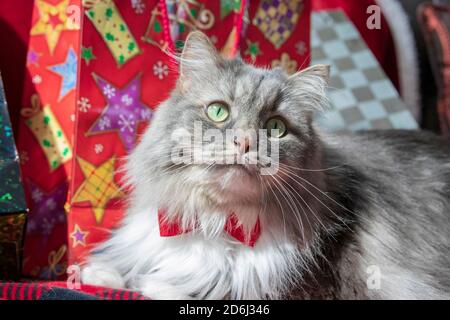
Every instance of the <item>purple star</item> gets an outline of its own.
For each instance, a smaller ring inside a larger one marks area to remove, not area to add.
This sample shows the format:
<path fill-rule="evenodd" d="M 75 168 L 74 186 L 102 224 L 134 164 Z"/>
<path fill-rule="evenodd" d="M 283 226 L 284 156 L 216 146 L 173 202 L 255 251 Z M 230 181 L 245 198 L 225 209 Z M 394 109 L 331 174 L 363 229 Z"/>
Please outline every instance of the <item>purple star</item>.
<path fill-rule="evenodd" d="M 76 240 L 81 242 L 84 241 L 84 233 L 80 233 L 82 232 L 79 230 L 78 230 L 73 234 L 75 235 L 73 235 Z"/>
<path fill-rule="evenodd" d="M 62 183 L 52 191 L 48 193 L 45 192 L 36 185 L 31 182 L 28 183 L 31 192 L 32 204 L 32 209 L 29 215 L 27 227 L 27 232 L 31 235 L 39 235 L 44 242 L 47 242 L 55 226 L 66 222 L 66 215 L 64 207 L 66 200 L 68 188 L 68 184 L 65 182 Z"/>
<path fill-rule="evenodd" d="M 42 54 L 40 54 L 32 49 L 30 49 L 27 54 L 27 63 L 29 64 L 33 64 L 37 66 L 39 65 L 39 62 L 38 62 L 41 55 Z"/>
<path fill-rule="evenodd" d="M 73 237 L 77 240 L 75 241 L 82 242 L 84 241 L 84 232 L 83 234 L 80 230 L 76 230 L 73 234 Z"/>
<path fill-rule="evenodd" d="M 80 227 L 76 224 L 75 223 L 74 229 L 72 233 L 70 233 L 70 237 L 71 237 L 73 241 L 72 243 L 72 247 L 77 247 L 75 246 L 79 245 L 85 246 L 85 240 L 87 236 L 89 233 L 88 231 L 84 231 L 80 229 Z"/>
<path fill-rule="evenodd" d="M 106 107 L 100 116 L 95 122 L 93 126 L 89 129 L 88 134 L 102 132 L 117 131 L 128 152 L 135 146 L 137 134 L 138 123 L 144 121 L 148 122 L 152 116 L 152 111 L 144 104 L 140 100 L 140 76 L 136 77 L 127 85 L 123 88 L 117 88 L 100 77 L 94 74 L 94 77 L 107 103 Z"/>

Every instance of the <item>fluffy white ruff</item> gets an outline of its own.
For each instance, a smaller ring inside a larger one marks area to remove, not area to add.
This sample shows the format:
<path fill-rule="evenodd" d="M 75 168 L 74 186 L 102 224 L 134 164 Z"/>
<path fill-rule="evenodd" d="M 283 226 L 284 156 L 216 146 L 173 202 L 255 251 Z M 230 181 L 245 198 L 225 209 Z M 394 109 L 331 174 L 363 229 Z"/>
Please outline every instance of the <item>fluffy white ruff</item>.
<path fill-rule="evenodd" d="M 239 299 L 248 299 L 281 298 L 291 286 L 292 279 L 300 280 L 301 275 L 298 271 L 307 250 L 300 254 L 298 240 L 286 238 L 282 225 L 271 223 L 268 219 L 261 218 L 262 234 L 253 248 L 246 246 L 232 238 L 222 230 L 210 237 L 204 232 L 193 232 L 174 237 L 160 237 L 157 216 L 157 209 L 153 208 L 129 214 L 123 227 L 114 234 L 111 239 L 98 249 L 103 252 L 92 257 L 82 272 L 83 283 L 119 288 L 124 285 L 154 299 L 222 299 L 226 298 Z M 207 230 L 206 225 L 202 230 Z"/>

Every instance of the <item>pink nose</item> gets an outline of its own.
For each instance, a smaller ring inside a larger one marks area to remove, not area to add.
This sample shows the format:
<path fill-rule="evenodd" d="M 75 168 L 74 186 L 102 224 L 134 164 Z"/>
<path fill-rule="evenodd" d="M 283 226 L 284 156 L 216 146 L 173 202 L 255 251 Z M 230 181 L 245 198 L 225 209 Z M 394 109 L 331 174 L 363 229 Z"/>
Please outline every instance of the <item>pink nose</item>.
<path fill-rule="evenodd" d="M 246 136 L 240 137 L 235 136 L 233 141 L 234 143 L 238 148 L 240 153 L 243 154 L 248 153 L 250 150 L 250 145 L 251 141 L 250 137 Z"/>

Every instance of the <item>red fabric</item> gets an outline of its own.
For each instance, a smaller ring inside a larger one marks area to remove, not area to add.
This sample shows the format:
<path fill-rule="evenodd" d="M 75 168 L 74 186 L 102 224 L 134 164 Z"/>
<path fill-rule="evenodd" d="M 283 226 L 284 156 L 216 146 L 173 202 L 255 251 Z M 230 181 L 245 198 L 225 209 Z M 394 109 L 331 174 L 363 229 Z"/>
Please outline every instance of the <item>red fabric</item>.
<path fill-rule="evenodd" d="M 191 229 L 183 230 L 178 222 L 172 221 L 168 221 L 166 217 L 166 212 L 162 209 L 158 210 L 158 219 L 160 234 L 161 237 L 170 237 L 180 235 L 191 231 Z"/>
<path fill-rule="evenodd" d="M 126 290 L 114 289 L 96 286 L 85 285 L 81 284 L 79 288 L 75 289 L 68 288 L 67 282 L 60 281 L 58 282 L 23 282 L 19 283 L 11 282 L 0 282 L 0 300 L 38 300 L 42 299 L 44 294 L 51 292 L 54 287 L 76 291 L 103 300 L 145 300 L 145 297 L 138 293 Z"/>
<path fill-rule="evenodd" d="M 240 242 L 253 248 L 259 238 L 261 233 L 260 220 L 258 219 L 250 233 L 249 239 L 243 227 L 239 222 L 235 214 L 231 214 L 227 220 L 224 228 L 227 233 L 234 238 Z M 192 229 L 183 229 L 177 221 L 168 221 L 166 217 L 166 211 L 159 209 L 158 212 L 158 218 L 160 234 L 161 237 L 170 237 L 180 235 L 184 233 L 188 233 L 192 231 Z"/>
<path fill-rule="evenodd" d="M 231 215 L 226 224 L 225 228 L 226 232 L 236 239 L 242 243 L 246 244 L 248 246 L 253 247 L 256 243 L 259 238 L 261 233 L 260 220 L 258 219 L 250 234 L 250 238 L 248 240 L 244 228 L 240 225 L 238 220 L 235 215 Z"/>
<path fill-rule="evenodd" d="M 334 9 L 339 9 L 343 10 L 356 27 L 368 46 L 375 56 L 385 72 L 399 92 L 399 79 L 394 41 L 386 20 L 382 15 L 381 24 L 381 28 L 370 30 L 366 25 L 369 15 L 366 11 L 369 6 L 377 4 L 375 0 L 360 0 L 356 1 L 342 0 L 313 0 L 313 11 L 327 10 Z"/>

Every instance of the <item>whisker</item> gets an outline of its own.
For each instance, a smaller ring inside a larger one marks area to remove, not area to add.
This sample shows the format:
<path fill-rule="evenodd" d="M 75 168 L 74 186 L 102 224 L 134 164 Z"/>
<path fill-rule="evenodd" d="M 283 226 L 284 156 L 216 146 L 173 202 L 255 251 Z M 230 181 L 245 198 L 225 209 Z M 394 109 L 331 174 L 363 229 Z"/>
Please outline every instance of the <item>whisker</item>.
<path fill-rule="evenodd" d="M 271 176 L 275 179 L 274 180 L 276 183 L 275 187 L 280 191 L 281 195 L 287 202 L 292 211 L 295 211 L 300 215 L 298 211 L 298 209 L 294 209 L 291 204 L 290 200 L 287 199 L 286 196 L 284 196 L 283 192 L 276 186 L 278 185 L 283 189 L 285 189 L 282 185 L 276 178 L 276 176 Z M 303 243 L 305 243 L 304 228 L 303 223 L 301 218 L 300 216 L 299 223 L 300 221 L 300 226 L 302 237 Z M 297 215 L 294 216 L 298 217 Z"/>

